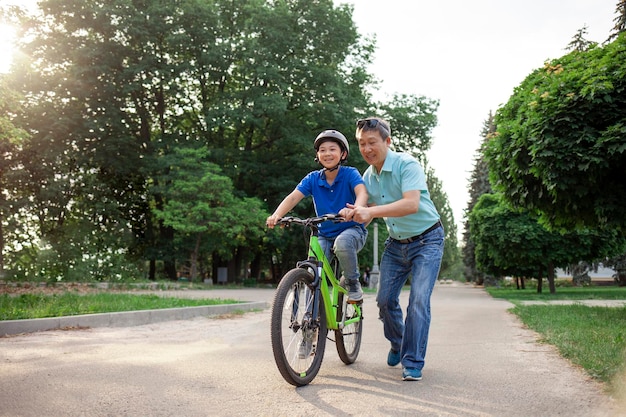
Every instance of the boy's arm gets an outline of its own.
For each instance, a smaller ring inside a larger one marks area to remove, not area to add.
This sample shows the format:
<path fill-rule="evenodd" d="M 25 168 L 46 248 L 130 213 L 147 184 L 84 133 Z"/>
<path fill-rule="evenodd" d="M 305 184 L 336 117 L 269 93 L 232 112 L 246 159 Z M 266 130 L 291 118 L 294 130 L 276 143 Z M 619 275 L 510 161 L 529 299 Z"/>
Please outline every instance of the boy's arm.
<path fill-rule="evenodd" d="M 367 190 L 364 184 L 360 183 L 362 184 L 357 185 L 354 190 L 355 190 L 356 197 L 354 205 L 357 206 L 367 206 L 368 199 L 368 195 Z"/>
<path fill-rule="evenodd" d="M 273 228 L 276 224 L 279 219 L 283 217 L 291 210 L 305 197 L 303 193 L 296 189 L 286 196 L 276 209 L 272 215 L 267 218 L 266 224 L 269 228 Z"/>
<path fill-rule="evenodd" d="M 362 183 L 357 185 L 356 185 L 354 189 L 356 197 L 354 204 L 346 203 L 346 207 L 339 211 L 339 215 L 347 220 L 353 220 L 353 212 L 354 207 L 367 207 L 368 198 L 369 198 L 365 185 Z M 369 221 L 365 222 L 366 227 L 369 223 Z"/>
<path fill-rule="evenodd" d="M 365 185 L 363 184 L 359 184 L 355 189 L 356 196 L 355 205 L 357 207 L 368 207 L 368 202 L 369 196 Z M 371 222 L 371 220 L 363 222 L 366 228 Z"/>

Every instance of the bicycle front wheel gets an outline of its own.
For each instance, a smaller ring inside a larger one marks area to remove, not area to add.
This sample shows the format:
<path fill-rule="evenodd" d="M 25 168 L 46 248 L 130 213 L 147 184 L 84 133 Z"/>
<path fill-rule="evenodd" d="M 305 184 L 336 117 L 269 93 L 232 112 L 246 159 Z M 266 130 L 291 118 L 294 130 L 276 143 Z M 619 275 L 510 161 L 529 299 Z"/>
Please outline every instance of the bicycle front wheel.
<path fill-rule="evenodd" d="M 351 364 L 355 362 L 359 354 L 362 336 L 362 316 L 359 320 L 345 326 L 341 329 L 335 330 L 336 347 L 340 359 L 346 364 Z M 348 303 L 344 304 L 344 295 L 340 294 L 338 299 L 337 320 L 338 324 L 342 321 L 344 307 L 346 312 L 345 317 L 346 321 L 357 317 L 358 315 L 354 304 Z"/>
<path fill-rule="evenodd" d="M 327 326 L 323 303 L 320 298 L 317 317 L 313 317 L 313 303 L 315 298 L 308 286 L 313 280 L 312 274 L 301 268 L 296 268 L 285 274 L 277 288 L 272 306 L 271 319 L 271 341 L 275 362 L 281 374 L 286 381 L 295 386 L 301 386 L 309 384 L 315 377 L 320 369 L 324 353 L 327 333 Z"/>

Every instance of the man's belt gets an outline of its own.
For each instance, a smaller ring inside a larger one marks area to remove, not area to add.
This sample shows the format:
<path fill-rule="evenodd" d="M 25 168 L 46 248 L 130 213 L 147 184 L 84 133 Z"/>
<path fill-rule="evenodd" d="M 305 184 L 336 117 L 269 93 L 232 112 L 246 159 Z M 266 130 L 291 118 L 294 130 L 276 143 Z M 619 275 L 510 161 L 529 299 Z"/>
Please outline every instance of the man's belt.
<path fill-rule="evenodd" d="M 422 233 L 418 235 L 414 236 L 404 239 L 399 240 L 397 239 L 393 239 L 400 243 L 405 244 L 413 242 L 422 239 L 425 235 L 442 226 L 441 222 L 439 219 L 435 224 Z"/>

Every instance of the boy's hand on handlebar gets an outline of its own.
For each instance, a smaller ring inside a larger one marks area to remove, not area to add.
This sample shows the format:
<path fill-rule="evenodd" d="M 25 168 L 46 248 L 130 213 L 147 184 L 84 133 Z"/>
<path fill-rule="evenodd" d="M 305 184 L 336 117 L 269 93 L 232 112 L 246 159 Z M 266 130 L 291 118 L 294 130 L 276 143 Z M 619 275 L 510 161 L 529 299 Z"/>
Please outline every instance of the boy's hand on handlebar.
<path fill-rule="evenodd" d="M 344 220 L 345 221 L 350 221 L 352 220 L 353 210 L 349 208 L 346 207 L 346 208 L 341 209 L 338 214 L 338 216 L 342 217 Z"/>
<path fill-rule="evenodd" d="M 270 215 L 266 220 L 266 226 L 271 229 L 274 228 L 280 219 L 281 218 L 275 215 Z"/>

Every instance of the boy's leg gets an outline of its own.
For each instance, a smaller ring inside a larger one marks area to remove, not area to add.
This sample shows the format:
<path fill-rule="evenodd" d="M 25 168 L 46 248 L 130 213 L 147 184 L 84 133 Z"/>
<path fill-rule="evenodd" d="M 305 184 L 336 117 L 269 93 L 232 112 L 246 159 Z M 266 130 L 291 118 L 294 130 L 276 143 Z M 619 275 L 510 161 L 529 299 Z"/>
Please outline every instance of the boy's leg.
<path fill-rule="evenodd" d="M 360 275 L 357 253 L 363 248 L 367 237 L 367 231 L 359 227 L 352 227 L 345 230 L 336 237 L 333 248 L 335 255 L 338 259 L 348 286 L 349 295 L 348 296 L 349 300 L 356 302 L 362 300 L 362 289 L 359 281 Z"/>

